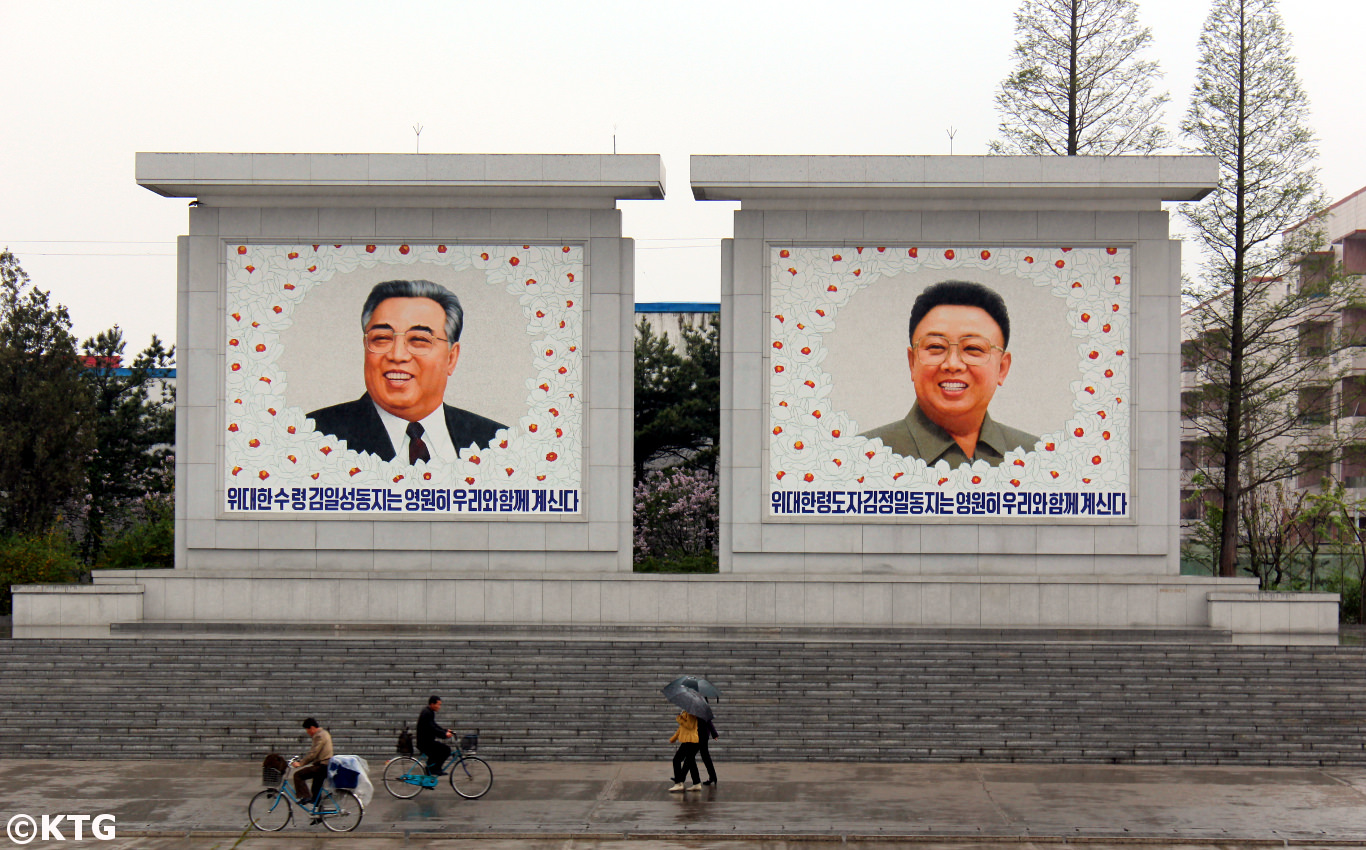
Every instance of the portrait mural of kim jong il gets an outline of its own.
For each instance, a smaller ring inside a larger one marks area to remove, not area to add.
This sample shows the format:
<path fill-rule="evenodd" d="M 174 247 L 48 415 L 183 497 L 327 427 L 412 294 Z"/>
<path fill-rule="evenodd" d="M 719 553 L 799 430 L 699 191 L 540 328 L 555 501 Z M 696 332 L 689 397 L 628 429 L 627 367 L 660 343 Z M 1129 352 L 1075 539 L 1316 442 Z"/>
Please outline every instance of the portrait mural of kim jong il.
<path fill-rule="evenodd" d="M 463 311 L 458 298 L 448 288 L 427 280 L 393 280 L 376 284 L 363 304 L 361 319 L 363 333 L 365 393 L 358 399 L 307 413 L 318 431 L 345 441 L 351 450 L 373 454 L 386 461 L 405 457 L 409 463 L 436 460 L 454 462 L 460 449 L 488 445 L 503 424 L 443 402 L 446 386 L 459 361 Z"/>
<path fill-rule="evenodd" d="M 907 359 L 917 399 L 905 417 L 861 434 L 865 437 L 879 439 L 896 454 L 923 459 L 931 466 L 944 459 L 953 467 L 981 460 L 999 466 L 1007 452 L 1017 449 L 1034 450 L 1038 437 L 997 422 L 988 413 L 989 403 L 1010 372 L 1012 356 L 1008 349 L 1011 328 L 1005 304 L 999 293 L 977 282 L 943 281 L 927 287 L 914 301 L 910 317 Z"/>

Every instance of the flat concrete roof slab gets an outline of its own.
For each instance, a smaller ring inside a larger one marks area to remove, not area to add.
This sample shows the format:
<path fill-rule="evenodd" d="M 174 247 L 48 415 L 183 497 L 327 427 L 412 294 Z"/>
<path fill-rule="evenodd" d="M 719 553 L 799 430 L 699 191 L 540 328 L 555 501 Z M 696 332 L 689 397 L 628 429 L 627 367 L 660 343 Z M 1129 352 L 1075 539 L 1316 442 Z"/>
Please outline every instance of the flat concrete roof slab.
<path fill-rule="evenodd" d="M 757 202 L 815 199 L 918 200 L 1000 198 L 1019 200 L 1104 200 L 1197 201 L 1217 186 L 1218 166 L 1214 157 L 1190 156 L 1047 157 L 1016 156 L 725 156 L 693 155 L 690 164 L 693 195 L 698 200 Z"/>
<path fill-rule="evenodd" d="M 295 203 L 308 198 L 331 201 L 341 198 L 387 201 L 396 197 L 418 199 L 543 199 L 560 197 L 601 201 L 663 199 L 665 191 L 665 172 L 660 155 L 454 154 L 191 153 L 140 152 L 135 155 L 137 184 L 161 195 L 240 204 L 244 198 L 267 205 L 274 200 Z"/>

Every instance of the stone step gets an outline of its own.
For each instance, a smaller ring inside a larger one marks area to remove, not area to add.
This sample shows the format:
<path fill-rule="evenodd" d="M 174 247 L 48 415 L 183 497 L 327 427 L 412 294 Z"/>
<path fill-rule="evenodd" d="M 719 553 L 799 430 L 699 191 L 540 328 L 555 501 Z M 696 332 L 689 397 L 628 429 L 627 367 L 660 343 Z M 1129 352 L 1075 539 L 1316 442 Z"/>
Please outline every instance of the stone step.
<path fill-rule="evenodd" d="M 142 621 L 112 624 L 111 631 L 116 636 L 168 637 L 181 634 L 227 636 L 294 635 L 320 635 L 357 638 L 396 636 L 443 637 L 464 636 L 483 641 L 500 638 L 532 639 L 549 634 L 561 638 L 578 640 L 647 639 L 759 640 L 789 642 L 801 640 L 846 642 L 864 640 L 880 644 L 895 640 L 933 643 L 978 642 L 1004 643 L 1009 642 L 1162 642 L 1186 645 L 1211 643 L 1226 644 L 1232 639 L 1230 631 L 1207 628 L 1062 628 L 878 627 L 776 627 L 710 626 L 700 627 L 663 625 L 647 628 L 636 626 L 551 626 L 382 623 L 278 623 Z"/>
<path fill-rule="evenodd" d="M 13 641 L 0 643 L 0 757 L 67 757 L 95 749 L 130 757 L 257 757 L 272 749 L 292 751 L 304 746 L 296 721 L 307 713 L 321 717 L 347 751 L 384 759 L 402 723 L 412 723 L 427 693 L 442 692 L 456 728 L 481 728 L 481 751 L 506 759 L 649 759 L 666 757 L 674 710 L 657 691 L 682 670 L 707 673 L 725 692 L 716 707 L 725 757 L 742 760 L 802 759 L 1207 764 L 1366 765 L 1366 652 L 1359 647 L 1260 647 L 1059 641 L 1024 643 L 835 640 L 742 638 L 702 641 L 655 634 L 632 641 L 613 634 L 581 639 L 504 636 L 417 640 L 407 637 L 260 640 L 154 636 L 106 640 Z M 59 735 L 52 730 L 93 727 L 91 734 Z"/>

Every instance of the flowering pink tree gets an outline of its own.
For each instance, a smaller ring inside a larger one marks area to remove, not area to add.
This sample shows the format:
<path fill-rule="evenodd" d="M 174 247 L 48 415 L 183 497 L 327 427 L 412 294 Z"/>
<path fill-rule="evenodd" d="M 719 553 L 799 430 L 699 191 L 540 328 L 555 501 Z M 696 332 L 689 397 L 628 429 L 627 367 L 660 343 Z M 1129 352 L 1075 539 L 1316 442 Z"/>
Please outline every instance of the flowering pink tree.
<path fill-rule="evenodd" d="M 640 563 L 648 558 L 672 558 L 709 555 L 714 551 L 717 539 L 719 505 L 716 476 L 705 470 L 675 469 L 650 471 L 634 490 L 634 561 Z"/>

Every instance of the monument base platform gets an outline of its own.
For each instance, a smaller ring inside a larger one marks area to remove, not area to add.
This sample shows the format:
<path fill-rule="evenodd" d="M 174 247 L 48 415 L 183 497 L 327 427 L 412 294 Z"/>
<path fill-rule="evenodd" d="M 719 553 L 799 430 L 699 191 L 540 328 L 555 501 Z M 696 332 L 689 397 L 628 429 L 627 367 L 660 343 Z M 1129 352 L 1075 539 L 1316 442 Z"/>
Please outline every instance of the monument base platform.
<path fill-rule="evenodd" d="M 13 632 L 15 637 L 133 637 L 160 624 L 172 629 L 278 627 L 336 629 L 396 628 L 439 635 L 454 629 L 561 628 L 576 629 L 684 628 L 928 630 L 1075 631 L 1212 630 L 1236 642 L 1301 643 L 1306 640 L 1337 641 L 1337 594 L 1259 594 L 1256 580 L 1179 576 L 1036 576 L 703 575 L 606 573 L 460 574 L 429 572 L 322 571 L 284 576 L 263 570 L 152 570 L 144 571 L 96 571 L 92 586 L 15 586 Z"/>
<path fill-rule="evenodd" d="M 752 643 L 929 644 L 1136 644 L 1214 645 L 1235 643 L 1228 629 L 1206 628 L 1161 628 L 1145 629 L 1105 628 L 1083 629 L 1077 628 L 867 627 L 621 626 L 533 626 L 378 623 L 263 624 L 235 622 L 144 622 L 110 624 L 110 635 L 115 638 L 240 640 L 251 637 L 354 640 L 401 639 L 467 641 L 512 641 L 545 640 L 587 642 L 721 643 L 739 641 Z"/>

